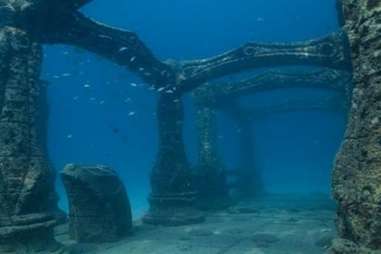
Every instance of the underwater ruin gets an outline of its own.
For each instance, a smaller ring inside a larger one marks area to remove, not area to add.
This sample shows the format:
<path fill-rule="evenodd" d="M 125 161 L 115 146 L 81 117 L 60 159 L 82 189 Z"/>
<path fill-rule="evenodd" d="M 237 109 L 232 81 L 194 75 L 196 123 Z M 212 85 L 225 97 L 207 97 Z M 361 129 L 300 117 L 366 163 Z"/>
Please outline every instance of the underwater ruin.
<path fill-rule="evenodd" d="M 208 58 L 188 60 L 160 60 L 140 38 L 139 34 L 105 25 L 87 17 L 79 10 L 92 0 L 0 0 L 0 253 L 217 253 L 302 253 L 300 248 L 311 253 L 354 254 L 375 254 L 381 251 L 381 0 L 337 0 L 337 18 L 343 29 L 324 37 L 298 42 L 261 43 L 249 42 L 238 48 Z M 113 168 L 107 166 L 68 164 L 59 175 L 52 167 L 47 146 L 48 118 L 47 89 L 41 77 L 45 46 L 58 44 L 83 49 L 117 64 L 136 75 L 157 92 L 156 108 L 158 140 L 157 154 L 150 175 L 149 209 L 141 219 L 133 221 L 128 189 Z M 286 202 L 275 196 L 266 196 L 264 183 L 253 154 L 256 146 L 252 130 L 253 123 L 263 116 L 300 110 L 339 112 L 347 117 L 346 131 L 333 168 L 332 191 L 337 207 L 328 198 L 314 197 L 299 199 L 295 197 Z M 269 105 L 251 108 L 243 107 L 239 98 L 271 91 L 298 88 L 332 91 L 335 95 L 317 99 L 301 97 L 296 100 L 278 101 Z M 236 170 L 229 170 L 219 150 L 218 116 L 221 112 L 237 126 L 238 161 Z M 185 96 L 195 105 L 192 128 L 197 134 L 197 166 L 191 165 L 184 138 Z M 55 183 L 57 176 L 61 177 L 68 197 L 69 209 L 63 212 L 59 206 Z M 328 233 L 327 238 L 310 236 L 304 231 L 312 226 L 322 233 Z M 264 228 L 284 233 L 285 240 L 265 232 Z M 295 227 L 295 238 L 289 238 L 289 227 L 300 224 L 305 228 Z M 249 74 L 230 80 L 222 79 L 227 76 L 245 72 Z M 333 228 L 334 220 L 337 234 L 327 230 Z M 288 249 L 286 242 L 292 243 L 295 249 Z M 306 209 L 295 208 L 301 203 Z M 280 210 L 272 209 L 274 203 Z"/>

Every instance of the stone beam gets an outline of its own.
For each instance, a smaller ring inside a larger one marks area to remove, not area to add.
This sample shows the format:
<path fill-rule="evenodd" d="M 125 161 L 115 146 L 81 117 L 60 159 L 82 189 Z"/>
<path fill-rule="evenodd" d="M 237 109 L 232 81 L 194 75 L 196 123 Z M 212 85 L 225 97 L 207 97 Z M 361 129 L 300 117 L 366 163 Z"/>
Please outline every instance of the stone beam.
<path fill-rule="evenodd" d="M 268 67 L 272 67 L 288 65 L 313 65 L 345 70 L 350 70 L 351 68 L 348 44 L 346 34 L 342 32 L 330 35 L 321 39 L 297 43 L 269 44 L 249 43 L 237 49 L 227 52 L 215 57 L 205 59 L 190 61 L 184 61 L 179 65 L 180 72 L 177 79 L 178 88 L 185 92 L 193 89 L 209 80 L 219 78 L 223 76 L 240 72 L 250 69 Z"/>
<path fill-rule="evenodd" d="M 74 12 L 69 15 L 65 16 L 58 20 L 53 25 L 51 24 L 46 28 L 47 32 L 37 32 L 41 35 L 40 39 L 43 43 L 52 44 L 65 44 L 70 45 L 84 49 L 109 59 L 118 64 L 126 67 L 130 70 L 136 73 L 144 80 L 159 87 L 165 87 L 170 83 L 174 83 L 175 77 L 174 72 L 170 66 L 157 59 L 151 52 L 141 41 L 135 33 L 128 31 L 110 27 L 90 19 L 78 12 Z"/>
<path fill-rule="evenodd" d="M 117 28 L 107 26 L 98 22 L 94 21 L 80 13 L 77 9 L 90 1 L 73 0 L 69 1 L 48 0 L 32 1 L 21 0 L 17 1 L 5 0 L 0 0 L 0 15 L 5 17 L 4 20 L 0 21 L 0 25 L 11 25 L 22 29 L 32 34 L 38 42 L 49 44 L 63 44 L 70 45 L 84 49 L 109 59 L 118 64 L 126 67 L 130 70 L 136 73 L 144 80 L 159 87 L 165 86 L 169 83 L 174 83 L 175 79 L 173 68 L 157 59 L 138 37 L 135 33 Z"/>
<path fill-rule="evenodd" d="M 352 52 L 354 75 L 354 85 L 353 98 L 349 117 L 349 121 L 344 140 L 336 159 L 333 176 L 333 191 L 338 204 L 338 221 L 337 225 L 339 236 L 343 239 L 335 241 L 331 253 L 378 253 L 381 249 L 381 46 L 381 1 L 359 0 L 342 0 L 343 18 L 345 22 L 345 29 L 349 35 Z"/>
<path fill-rule="evenodd" d="M 254 95 L 259 92 L 264 92 L 277 89 L 298 88 L 302 88 L 325 89 L 335 91 L 343 95 L 343 99 L 348 103 L 350 102 L 352 91 L 352 78 L 350 73 L 346 72 L 329 69 L 325 69 L 317 71 L 302 73 L 292 73 L 277 71 L 270 71 L 260 74 L 248 79 L 234 82 L 213 84 L 214 83 L 206 84 L 201 87 L 208 87 L 205 92 L 199 95 L 199 103 L 203 103 L 206 106 L 211 106 L 223 108 L 232 101 L 236 100 L 242 96 Z"/>
<path fill-rule="evenodd" d="M 229 98 L 233 99 L 238 97 L 277 89 L 294 88 L 309 88 L 326 89 L 336 91 L 350 97 L 352 90 L 352 79 L 350 73 L 329 69 L 325 69 L 320 71 L 303 73 L 290 73 L 278 71 L 270 71 L 246 80 L 218 85 L 213 86 L 213 90 L 217 100 Z"/>
<path fill-rule="evenodd" d="M 194 185 L 193 176 L 186 157 L 185 148 L 183 140 L 183 103 L 179 94 L 170 94 L 164 93 L 159 97 L 157 110 L 159 137 L 159 145 L 157 158 L 151 176 L 151 185 L 152 191 L 149 199 L 150 205 L 150 209 L 143 219 L 146 223 L 157 225 L 167 225 L 172 226 L 196 223 L 203 221 L 203 216 L 194 208 L 198 197 L 198 194 Z"/>

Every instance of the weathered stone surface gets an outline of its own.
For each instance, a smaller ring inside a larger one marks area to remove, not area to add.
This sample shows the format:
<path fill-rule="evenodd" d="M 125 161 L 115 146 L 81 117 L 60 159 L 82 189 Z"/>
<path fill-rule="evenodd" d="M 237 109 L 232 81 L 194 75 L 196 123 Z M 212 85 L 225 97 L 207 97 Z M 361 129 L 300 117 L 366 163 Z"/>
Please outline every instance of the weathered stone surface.
<path fill-rule="evenodd" d="M 354 75 L 354 88 L 352 104 L 348 126 L 343 144 L 336 160 L 333 178 L 333 184 L 334 194 L 339 204 L 338 221 L 338 229 L 341 237 L 350 241 L 362 248 L 369 248 L 375 250 L 381 250 L 381 46 L 381 1 L 345 0 L 342 3 L 345 28 L 349 34 L 352 52 Z"/>
<path fill-rule="evenodd" d="M 183 139 L 183 104 L 181 98 L 176 94 L 165 93 L 160 96 L 158 103 L 159 146 L 157 158 L 151 176 L 151 182 L 152 192 L 149 199 L 150 205 L 150 209 L 144 218 L 145 222 L 151 224 L 157 224 L 173 226 L 196 223 L 203 221 L 203 217 L 201 213 L 194 208 L 198 195 L 197 191 L 194 185 L 193 177 L 186 157 Z"/>
<path fill-rule="evenodd" d="M 61 174 L 69 200 L 69 220 L 71 237 L 79 242 L 100 242 L 115 241 L 131 232 L 132 228 L 132 219 L 130 205 L 125 189 L 122 183 L 114 170 L 104 166 L 84 167 L 70 164 L 66 166 Z"/>
<path fill-rule="evenodd" d="M 213 101 L 214 97 L 209 88 L 210 87 L 204 86 L 197 89 L 193 94 L 196 107 L 196 124 L 198 132 L 198 164 L 196 168 L 196 185 L 200 194 L 199 196 L 198 203 L 200 208 L 210 210 L 225 208 L 231 204 L 225 171 L 226 171 L 218 154 L 218 149 L 217 109 L 209 104 L 204 103 L 207 98 Z"/>
<path fill-rule="evenodd" d="M 207 96 L 199 96 L 203 104 L 214 107 L 222 108 L 233 101 L 238 99 L 243 96 L 253 95 L 262 92 L 269 92 L 273 90 L 284 89 L 300 88 L 323 89 L 333 91 L 342 94 L 347 100 L 351 100 L 352 88 L 352 76 L 350 72 L 346 71 L 340 71 L 332 69 L 323 69 L 323 70 L 303 72 L 288 72 L 276 70 L 268 71 L 261 74 L 257 74 L 252 77 L 243 80 L 227 82 L 214 82 L 211 84 L 206 84 L 203 86 L 208 86 L 209 91 Z"/>
<path fill-rule="evenodd" d="M 331 248 L 329 249 L 329 253 L 332 254 L 381 254 L 381 251 L 368 249 L 368 248 L 361 247 L 357 245 L 353 242 L 348 240 L 342 239 L 335 239 L 332 244 Z"/>
<path fill-rule="evenodd" d="M 42 148 L 41 138 L 37 130 L 38 120 L 42 118 L 38 113 L 39 109 L 40 86 L 39 75 L 40 71 L 41 53 L 40 47 L 27 33 L 15 28 L 5 27 L 0 29 L 0 168 L 0 245 L 7 243 L 12 243 L 13 248 L 30 248 L 36 240 L 33 236 L 37 231 L 41 241 L 48 241 L 53 243 L 51 231 L 56 222 L 56 198 L 53 188 L 53 175 Z M 48 243 L 45 249 L 49 249 Z"/>
<path fill-rule="evenodd" d="M 178 80 L 179 88 L 183 91 L 189 91 L 210 80 L 249 69 L 290 65 L 312 65 L 337 69 L 350 70 L 350 59 L 348 47 L 348 42 L 345 33 L 341 32 L 337 34 L 333 34 L 321 39 L 313 40 L 304 42 L 294 43 L 261 44 L 252 42 L 248 43 L 237 49 L 226 52 L 218 56 L 212 58 L 181 62 L 181 71 L 178 75 Z"/>

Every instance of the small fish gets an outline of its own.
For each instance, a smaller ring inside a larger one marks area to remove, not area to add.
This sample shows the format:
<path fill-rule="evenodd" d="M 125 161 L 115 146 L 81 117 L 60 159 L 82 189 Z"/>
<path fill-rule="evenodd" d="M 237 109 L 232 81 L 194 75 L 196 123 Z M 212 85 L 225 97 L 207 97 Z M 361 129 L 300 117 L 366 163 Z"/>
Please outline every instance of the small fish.
<path fill-rule="evenodd" d="M 90 84 L 86 83 L 86 85 L 85 83 L 83 87 L 86 88 L 90 88 L 92 86 Z"/>
<path fill-rule="evenodd" d="M 135 61 L 136 59 L 136 57 L 134 56 L 132 57 L 131 57 L 130 61 L 131 63 Z"/>
<path fill-rule="evenodd" d="M 100 34 L 97 36 L 100 38 L 108 39 L 112 39 L 112 37 L 106 35 Z"/>
<path fill-rule="evenodd" d="M 162 87 L 156 90 L 159 92 L 161 92 L 166 88 Z"/>
<path fill-rule="evenodd" d="M 137 84 L 135 83 L 131 83 L 129 84 L 133 87 L 137 87 Z"/>
<path fill-rule="evenodd" d="M 128 48 L 128 47 L 121 47 L 119 50 L 119 52 L 123 52 L 129 49 Z"/>
<path fill-rule="evenodd" d="M 73 75 L 70 73 L 64 73 L 63 72 L 62 77 L 69 77 Z"/>
<path fill-rule="evenodd" d="M 131 116 L 133 116 L 137 113 L 133 111 L 131 111 L 131 113 L 130 111 L 128 115 Z"/>
<path fill-rule="evenodd" d="M 102 105 L 106 102 L 103 100 L 102 100 L 98 103 L 101 105 Z"/>
<path fill-rule="evenodd" d="M 67 139 L 72 139 L 73 135 L 72 134 L 68 134 L 67 137 Z"/>

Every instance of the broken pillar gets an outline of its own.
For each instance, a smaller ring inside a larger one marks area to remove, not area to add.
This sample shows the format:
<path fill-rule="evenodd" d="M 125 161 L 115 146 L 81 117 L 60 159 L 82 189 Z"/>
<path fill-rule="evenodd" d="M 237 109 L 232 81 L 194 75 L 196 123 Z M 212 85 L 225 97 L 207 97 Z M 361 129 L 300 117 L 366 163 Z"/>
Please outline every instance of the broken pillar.
<path fill-rule="evenodd" d="M 54 190 L 54 175 L 49 165 L 41 139 L 41 134 L 38 128 L 42 117 L 39 113 L 41 83 L 39 78 L 41 63 L 41 47 L 25 32 L 19 29 L 6 26 L 0 29 L 0 252 L 8 250 L 21 251 L 26 248 L 31 253 L 45 247 L 46 252 L 59 247 L 52 238 L 52 229 L 56 223 L 57 202 Z"/>
<path fill-rule="evenodd" d="M 196 172 L 197 178 L 196 183 L 197 189 L 200 194 L 198 205 L 201 209 L 212 210 L 225 208 L 231 204 L 229 196 L 229 192 L 227 184 L 226 171 L 218 154 L 217 111 L 212 102 L 214 97 L 206 86 L 204 86 L 197 89 L 193 94 L 193 96 L 196 108 L 196 122 L 198 133 L 198 164 L 196 168 Z"/>
<path fill-rule="evenodd" d="M 151 174 L 151 194 L 149 198 L 150 208 L 148 212 L 143 219 L 146 223 L 157 225 L 164 225 L 173 226 L 203 222 L 204 217 L 195 207 L 198 196 L 194 183 L 194 179 L 187 160 L 183 140 L 183 103 L 180 96 L 176 93 L 162 93 L 158 100 L 158 114 L 159 145 L 157 158 Z"/>
<path fill-rule="evenodd" d="M 371 253 L 376 250 L 381 251 L 381 46 L 381 1 L 359 0 L 344 0 L 339 2 L 342 8 L 344 27 L 348 34 L 350 41 L 352 52 L 354 87 L 352 102 L 348 125 L 343 143 L 336 159 L 333 177 L 333 191 L 338 204 L 338 218 L 337 225 L 339 236 L 347 242 L 346 246 L 353 245 L 360 249 L 367 248 L 369 252 L 360 253 Z M 337 251 L 337 245 L 334 253 L 350 253 L 343 251 Z"/>
<path fill-rule="evenodd" d="M 130 204 L 128 197 L 123 184 L 115 171 L 110 168 L 103 166 L 80 166 L 69 164 L 64 169 L 61 175 L 69 200 L 69 231 L 71 238 L 81 243 L 90 242 L 109 242 L 118 240 L 131 232 L 132 228 L 132 218 Z"/>

